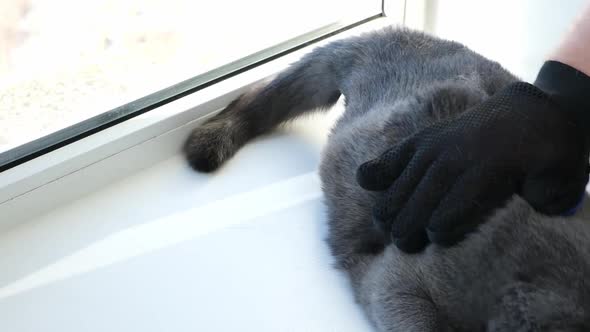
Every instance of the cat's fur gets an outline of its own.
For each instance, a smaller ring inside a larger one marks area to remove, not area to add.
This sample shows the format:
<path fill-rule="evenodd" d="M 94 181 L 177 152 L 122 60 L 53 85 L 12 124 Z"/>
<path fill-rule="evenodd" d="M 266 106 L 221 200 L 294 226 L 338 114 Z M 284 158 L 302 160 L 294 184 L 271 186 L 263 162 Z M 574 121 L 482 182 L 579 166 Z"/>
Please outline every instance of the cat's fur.
<path fill-rule="evenodd" d="M 345 96 L 346 110 L 333 129 L 321 163 L 321 177 L 327 206 L 330 231 L 328 242 L 339 268 L 348 274 L 357 299 L 378 331 L 414 332 L 445 331 L 503 331 L 507 332 L 552 331 L 590 331 L 590 260 L 590 226 L 581 220 L 549 217 L 538 214 L 523 200 L 515 198 L 489 218 L 486 223 L 456 246 L 445 249 L 431 244 L 423 253 L 411 255 L 402 253 L 374 228 L 371 219 L 371 207 L 379 194 L 362 190 L 355 181 L 355 171 L 360 164 L 377 156 L 400 140 L 441 119 L 452 117 L 517 79 L 499 65 L 458 44 L 408 30 L 388 28 L 384 30 L 336 42 L 316 49 L 272 80 L 243 95 L 224 110 L 194 131 L 184 147 L 188 160 L 195 169 L 206 172 L 216 169 L 248 141 L 303 113 L 333 105 L 341 94 Z"/>

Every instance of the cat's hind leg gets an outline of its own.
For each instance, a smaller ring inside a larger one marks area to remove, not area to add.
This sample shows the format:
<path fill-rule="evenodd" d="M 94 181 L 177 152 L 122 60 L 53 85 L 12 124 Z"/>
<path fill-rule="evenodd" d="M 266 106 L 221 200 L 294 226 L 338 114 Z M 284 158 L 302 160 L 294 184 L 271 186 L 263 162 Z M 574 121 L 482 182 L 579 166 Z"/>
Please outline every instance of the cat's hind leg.
<path fill-rule="evenodd" d="M 431 300 L 426 298 L 422 298 L 414 294 L 398 293 L 389 294 L 391 297 L 379 305 L 379 309 L 376 313 L 376 324 L 379 330 L 385 332 L 437 332 L 450 331 L 449 329 L 438 315 L 437 310 Z"/>
<path fill-rule="evenodd" d="M 385 252 L 374 260 L 367 269 L 357 285 L 359 301 L 363 306 L 368 316 L 378 330 L 382 332 L 450 332 L 451 329 L 446 320 L 440 313 L 424 284 L 428 280 L 428 276 L 420 276 L 419 271 L 417 271 L 415 257 L 402 256 L 397 248 L 388 248 Z"/>

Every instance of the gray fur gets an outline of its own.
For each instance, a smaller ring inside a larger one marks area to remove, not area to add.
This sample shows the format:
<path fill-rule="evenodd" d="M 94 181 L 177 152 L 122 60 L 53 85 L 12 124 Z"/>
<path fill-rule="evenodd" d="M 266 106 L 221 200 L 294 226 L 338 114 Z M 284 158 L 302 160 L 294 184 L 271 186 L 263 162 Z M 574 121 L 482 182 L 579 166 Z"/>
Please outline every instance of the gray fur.
<path fill-rule="evenodd" d="M 213 171 L 249 140 L 270 131 L 282 123 L 310 111 L 332 106 L 341 94 L 345 96 L 346 110 L 333 129 L 323 155 L 320 169 L 330 228 L 328 243 L 339 267 L 348 274 L 356 297 L 377 330 L 397 332 L 460 331 L 528 332 L 537 331 L 590 331 L 590 286 L 585 280 L 590 274 L 590 226 L 582 220 L 548 217 L 537 214 L 527 203 L 516 197 L 503 208 L 495 212 L 484 225 L 457 246 L 445 249 L 431 244 L 423 253 L 412 255 L 403 254 L 373 228 L 370 208 L 380 194 L 364 191 L 355 183 L 355 171 L 360 164 L 377 156 L 397 142 L 438 120 L 455 116 L 516 79 L 499 65 L 458 44 L 408 30 L 388 28 L 384 30 L 319 47 L 272 80 L 248 92 L 192 133 L 185 146 L 188 162 L 199 171 Z"/>

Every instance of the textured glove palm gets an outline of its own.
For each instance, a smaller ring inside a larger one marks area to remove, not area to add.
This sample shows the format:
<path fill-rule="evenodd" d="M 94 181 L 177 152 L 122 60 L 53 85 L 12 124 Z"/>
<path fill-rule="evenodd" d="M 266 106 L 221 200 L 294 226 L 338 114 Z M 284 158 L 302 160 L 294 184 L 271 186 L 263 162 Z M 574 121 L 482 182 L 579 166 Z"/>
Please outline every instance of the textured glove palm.
<path fill-rule="evenodd" d="M 588 146 L 582 120 L 535 86 L 518 81 L 456 118 L 443 121 L 425 129 L 385 152 L 380 157 L 360 165 L 356 179 L 364 189 L 383 192 L 373 208 L 375 225 L 383 232 L 389 233 L 394 243 L 405 252 L 419 251 L 430 241 L 445 245 L 455 244 L 468 232 L 472 230 L 494 209 L 501 206 L 515 193 L 520 195 L 538 211 L 548 214 L 560 214 L 576 205 L 584 191 L 587 180 Z"/>

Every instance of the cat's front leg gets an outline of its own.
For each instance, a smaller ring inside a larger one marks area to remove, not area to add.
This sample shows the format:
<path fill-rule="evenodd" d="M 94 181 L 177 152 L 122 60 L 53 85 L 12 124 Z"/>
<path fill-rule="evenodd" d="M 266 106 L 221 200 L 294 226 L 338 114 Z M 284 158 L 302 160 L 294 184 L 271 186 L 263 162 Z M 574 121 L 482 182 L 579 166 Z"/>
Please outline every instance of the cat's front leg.
<path fill-rule="evenodd" d="M 197 171 L 206 172 L 214 171 L 230 158 L 244 145 L 252 139 L 270 132 L 280 125 L 306 113 L 327 109 L 336 103 L 340 95 L 338 79 L 342 76 L 342 71 L 347 68 L 345 59 L 346 57 L 347 43 L 334 42 L 328 45 L 317 48 L 274 78 L 261 82 L 232 102 L 225 109 L 208 120 L 193 131 L 185 142 L 184 152 L 190 165 Z"/>

